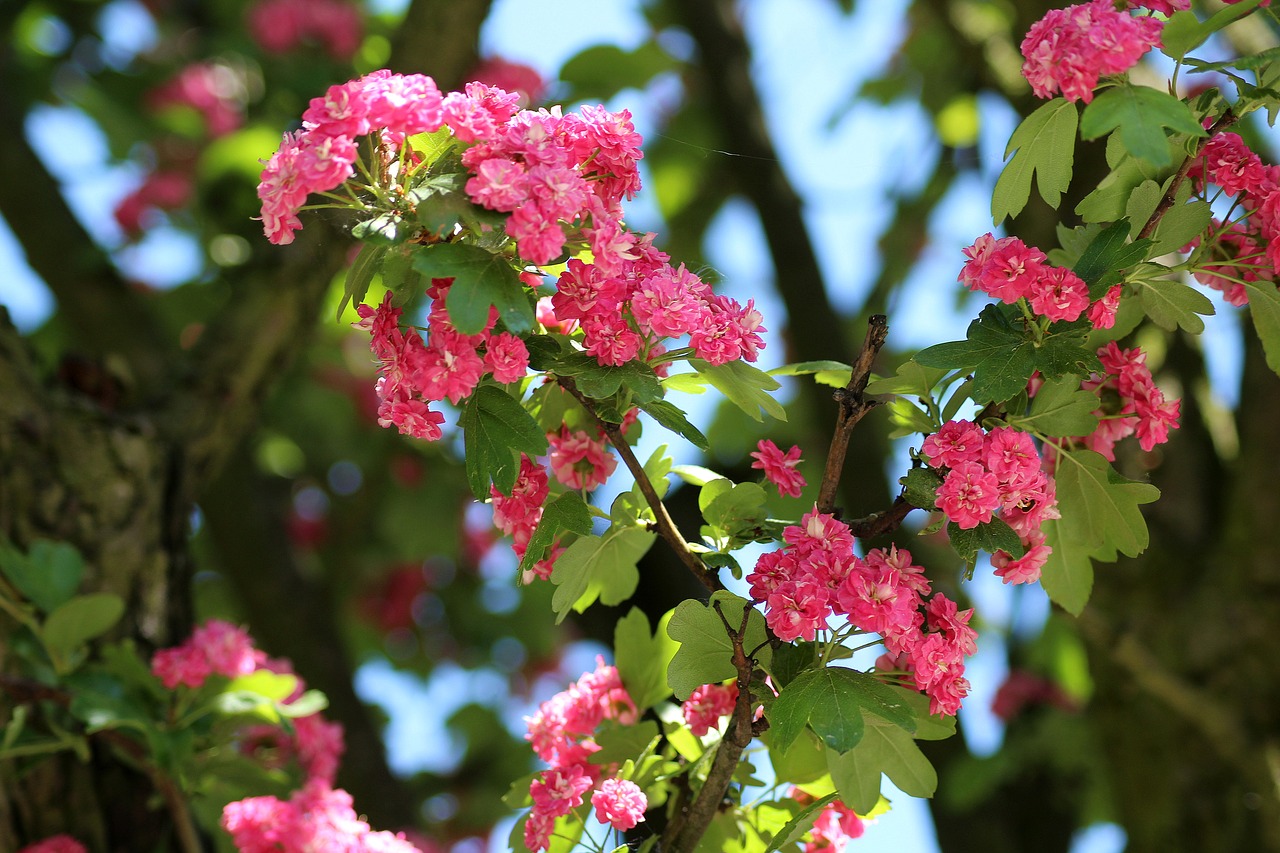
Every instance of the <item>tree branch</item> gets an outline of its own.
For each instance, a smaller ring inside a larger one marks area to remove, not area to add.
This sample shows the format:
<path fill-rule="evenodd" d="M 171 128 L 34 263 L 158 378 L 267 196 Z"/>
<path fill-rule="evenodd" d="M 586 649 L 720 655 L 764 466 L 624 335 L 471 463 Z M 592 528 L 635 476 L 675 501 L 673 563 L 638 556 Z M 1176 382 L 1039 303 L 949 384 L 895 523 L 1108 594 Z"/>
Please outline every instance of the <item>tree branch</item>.
<path fill-rule="evenodd" d="M 13 232 L 29 264 L 54 295 L 60 313 L 71 325 L 76 346 L 97 357 L 116 352 L 123 357 L 139 381 L 156 378 L 163 366 L 155 351 L 155 326 L 147 304 L 119 274 L 110 258 L 86 231 L 63 196 L 61 185 L 45 166 L 23 133 L 28 104 L 17 102 L 22 86 L 0 86 L 0 126 L 10 129 L 4 144 L 0 146 L 0 214 Z M 12 39 L 6 38 L 0 45 L 0 78 L 15 80 L 23 75 L 13 60 Z"/>
<path fill-rule="evenodd" d="M 839 406 L 836 425 L 827 456 L 817 504 L 819 511 L 825 513 L 833 512 L 850 439 L 855 425 L 880 402 L 875 400 L 867 400 L 863 396 L 870 377 L 872 364 L 887 340 L 888 328 L 886 316 L 877 314 L 869 318 L 867 332 L 861 349 L 854 363 L 848 385 L 833 395 Z"/>
<path fill-rule="evenodd" d="M 627 442 L 620 426 L 602 420 L 597 414 L 590 398 L 586 397 L 569 377 L 556 377 L 559 384 L 578 401 L 597 423 L 632 474 L 655 517 L 655 523 L 659 533 L 667 542 L 685 567 L 711 592 L 724 588 L 716 573 L 706 567 L 692 550 L 672 519 L 665 505 L 638 459 Z"/>
<path fill-rule="evenodd" d="M 1174 206 L 1177 194 L 1191 167 L 1196 161 L 1204 145 L 1217 134 L 1226 130 L 1239 121 L 1239 116 L 1229 109 L 1213 123 L 1207 131 L 1207 135 L 1197 147 L 1195 152 L 1186 157 L 1178 169 L 1169 187 L 1148 220 L 1138 234 L 1137 239 L 1148 238 L 1154 233 L 1164 215 Z"/>
<path fill-rule="evenodd" d="M 755 609 L 744 605 L 740 626 L 736 629 L 729 625 L 718 601 L 712 604 L 723 623 L 733 646 L 733 663 L 737 672 L 736 681 L 738 693 L 733 714 L 719 745 L 706 780 L 690 806 L 675 818 L 664 833 L 662 849 L 671 853 L 693 853 L 725 798 L 743 752 L 753 739 L 751 681 L 754 663 L 743 647 L 749 619 Z"/>

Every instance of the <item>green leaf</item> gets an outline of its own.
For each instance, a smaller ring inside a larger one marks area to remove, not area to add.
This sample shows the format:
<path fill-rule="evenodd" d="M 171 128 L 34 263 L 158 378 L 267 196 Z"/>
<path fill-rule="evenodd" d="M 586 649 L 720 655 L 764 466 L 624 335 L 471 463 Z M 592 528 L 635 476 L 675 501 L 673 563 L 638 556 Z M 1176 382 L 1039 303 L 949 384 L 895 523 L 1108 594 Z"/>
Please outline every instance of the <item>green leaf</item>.
<path fill-rule="evenodd" d="M 1075 211 L 1088 223 L 1114 222 L 1126 216 L 1129 201 L 1134 190 L 1147 180 L 1163 181 L 1165 177 L 1162 169 L 1128 154 L 1117 133 L 1108 138 L 1106 154 L 1111 171 L 1099 183 L 1096 189 L 1088 194 L 1077 206 Z"/>
<path fill-rule="evenodd" d="M 855 747 L 864 734 L 863 712 L 874 714 L 896 725 L 914 730 L 914 719 L 910 710 L 889 687 L 872 676 L 849 668 L 827 666 L 803 671 L 780 692 L 769 712 L 773 741 L 777 749 L 786 752 L 807 723 L 827 747 L 838 752 L 846 752 Z"/>
<path fill-rule="evenodd" d="M 852 371 L 851 366 L 838 361 L 828 360 L 817 360 L 790 364 L 769 370 L 768 374 L 772 376 L 789 376 L 812 375 L 817 383 L 833 387 L 843 387 L 847 385 L 850 379 Z"/>
<path fill-rule="evenodd" d="M 774 684 L 780 688 L 785 687 L 790 683 L 803 671 L 812 665 L 817 660 L 817 647 L 814 642 L 800 642 L 780 644 L 773 652 L 770 672 Z"/>
<path fill-rule="evenodd" d="M 1042 569 L 1040 583 L 1051 600 L 1073 615 L 1079 616 L 1090 596 L 1094 577 L 1093 566 L 1086 547 L 1081 543 L 1063 535 L 1061 520 L 1049 520 L 1042 525 L 1046 543 L 1052 550 Z"/>
<path fill-rule="evenodd" d="M 1036 351 L 1036 366 L 1046 379 L 1056 379 L 1069 375 L 1076 377 L 1084 377 L 1093 372 L 1101 372 L 1101 364 L 1095 352 L 1085 346 L 1086 337 L 1083 331 L 1076 331 L 1046 336 Z"/>
<path fill-rule="evenodd" d="M 1062 98 L 1055 98 L 1042 106 L 1025 119 L 1013 133 L 1005 153 L 1006 158 L 1016 151 L 1003 170 L 995 186 L 992 202 L 992 217 L 997 225 L 1008 216 L 1017 216 L 1024 208 L 1029 198 L 1032 175 L 1036 175 L 1038 193 L 1049 206 L 1056 209 L 1071 180 L 1078 118 L 1075 105 Z"/>
<path fill-rule="evenodd" d="M 723 475 L 702 466 L 689 464 L 674 465 L 671 472 L 678 476 L 685 482 L 691 485 L 701 487 L 714 480 L 726 479 Z"/>
<path fill-rule="evenodd" d="M 570 87 L 572 95 L 565 102 L 587 100 L 592 102 L 609 99 L 625 88 L 642 88 L 656 75 L 673 70 L 677 67 L 676 60 L 655 41 L 646 41 L 630 51 L 614 45 L 599 45 L 586 48 L 569 59 L 560 69 L 559 79 Z"/>
<path fill-rule="evenodd" d="M 639 710 L 643 711 L 670 697 L 671 690 L 667 682 L 667 669 L 679 646 L 666 632 L 674 611 L 670 611 L 660 620 L 656 632 L 650 633 L 649 622 L 643 611 L 635 607 L 615 626 L 615 663 L 622 681 Z"/>
<path fill-rule="evenodd" d="M 1006 522 L 996 516 L 988 522 L 979 524 L 972 528 L 962 529 L 954 522 L 949 522 L 947 526 L 948 536 L 952 547 L 972 572 L 979 550 L 993 555 L 996 551 L 1005 551 L 1016 558 L 1025 554 L 1025 549 L 1019 537 Z"/>
<path fill-rule="evenodd" d="M 1024 390 L 1028 380 L 1037 368 L 1036 348 L 1023 331 L 1011 322 L 1010 314 L 1000 306 L 988 305 L 968 327 L 966 340 L 934 345 L 916 354 L 915 360 L 925 366 L 950 369 L 972 369 L 975 380 L 969 395 L 977 402 L 1001 402 Z"/>
<path fill-rule="evenodd" d="M 779 693 L 769 713 L 769 721 L 776 747 L 785 752 L 807 724 L 829 749 L 844 753 L 856 746 L 863 734 L 864 726 L 857 695 L 835 676 L 833 668 L 823 667 L 804 671 Z"/>
<path fill-rule="evenodd" d="M 621 764 L 629 759 L 634 760 L 649 748 L 659 736 L 658 724 L 651 720 L 641 720 L 631 725 L 622 725 L 612 720 L 605 720 L 593 738 L 601 749 L 591 754 L 588 761 L 595 765 Z"/>
<path fill-rule="evenodd" d="M 84 561 L 76 548 L 68 543 L 37 539 L 31 546 L 26 555 L 4 542 L 0 542 L 0 570 L 21 594 L 32 602 L 43 612 L 50 613 L 73 597 L 84 575 Z"/>
<path fill-rule="evenodd" d="M 326 709 L 329 703 L 325 694 L 319 690 L 311 689 L 303 692 L 297 699 L 287 703 L 277 702 L 276 709 L 279 714 L 284 717 L 294 719 L 312 715 Z"/>
<path fill-rule="evenodd" d="M 758 422 L 763 422 L 763 413 L 777 420 L 787 421 L 786 409 L 768 392 L 777 390 L 781 386 L 778 381 L 759 369 L 743 361 L 733 361 L 720 365 L 712 365 L 700 359 L 690 359 L 689 363 L 708 382 L 749 416 Z"/>
<path fill-rule="evenodd" d="M 709 450 L 709 444 L 705 436 L 687 418 L 682 410 L 665 400 L 654 400 L 638 403 L 638 407 L 656 420 L 660 425 L 682 436 L 699 449 L 705 451 Z"/>
<path fill-rule="evenodd" d="M 1116 550 L 1134 557 L 1147 547 L 1149 536 L 1147 527 L 1138 506 L 1159 498 L 1159 490 L 1152 485 L 1129 480 L 1119 475 L 1100 454 L 1086 449 L 1059 453 L 1056 471 L 1056 490 L 1062 518 L 1058 522 L 1061 538 L 1078 543 L 1092 556 L 1113 560 Z"/>
<path fill-rule="evenodd" d="M 1175 204 L 1164 213 L 1155 231 L 1155 241 L 1150 251 L 1150 257 L 1156 257 L 1179 250 L 1208 229 L 1212 220 L 1212 210 L 1208 201 L 1202 200 L 1186 203 L 1182 196 L 1191 191 L 1191 182 L 1184 182 L 1175 200 Z"/>
<path fill-rule="evenodd" d="M 252 673 L 232 679 L 224 689 L 228 692 L 238 692 L 251 693 L 269 702 L 281 702 L 293 693 L 298 684 L 297 676 L 284 673 L 276 673 L 266 669 L 258 669 Z"/>
<path fill-rule="evenodd" d="M 727 480 L 715 480 L 705 486 L 700 494 L 700 505 L 708 494 L 715 497 L 701 507 L 703 516 L 714 532 L 712 538 L 731 538 L 761 525 L 767 517 L 766 495 L 762 487 L 755 483 L 732 484 Z"/>
<path fill-rule="evenodd" d="M 732 660 L 733 645 L 720 616 L 713 607 L 717 603 L 729 625 L 736 631 L 741 625 L 744 608 L 749 607 L 749 601 L 724 590 L 714 592 L 708 605 L 691 599 L 683 602 L 674 610 L 667 628 L 668 635 L 681 645 L 668 666 L 667 679 L 677 699 L 684 701 L 696 688 L 705 684 L 720 683 L 738 675 Z M 748 619 L 743 648 L 749 653 L 758 648 L 755 660 L 767 670 L 771 659 L 771 650 L 767 643 L 764 616 L 753 608 Z"/>
<path fill-rule="evenodd" d="M 1213 33 L 1257 8 L 1263 0 L 1245 0 L 1239 3 L 1224 7 L 1201 24 L 1194 10 L 1178 12 L 1170 16 L 1161 33 L 1162 52 L 1176 60 L 1182 59 L 1185 55 L 1200 45 Z"/>
<path fill-rule="evenodd" d="M 1215 311 L 1213 304 L 1203 293 L 1187 285 L 1172 279 L 1144 280 L 1135 282 L 1136 290 L 1144 311 L 1156 324 L 1168 331 L 1173 331 L 1179 327 L 1192 334 L 1201 334 L 1205 327 L 1200 315 L 1213 315 Z"/>
<path fill-rule="evenodd" d="M 1144 260 L 1152 241 L 1147 239 L 1128 242 L 1130 228 L 1128 221 L 1120 220 L 1101 231 L 1088 245 L 1072 270 L 1090 287 L 1091 298 L 1097 298 L 1104 294 L 1109 287 L 1120 280 L 1122 271 Z"/>
<path fill-rule="evenodd" d="M 1192 114 L 1187 104 L 1171 95 L 1153 88 L 1123 84 L 1104 91 L 1085 109 L 1080 122 L 1080 132 L 1083 139 L 1094 139 L 1118 128 L 1121 141 L 1132 155 L 1160 167 L 1172 164 L 1169 142 L 1163 128 L 1198 137 L 1206 136 L 1206 132 Z"/>
<path fill-rule="evenodd" d="M 914 467 L 899 481 L 904 487 L 904 498 L 913 506 L 930 511 L 936 508 L 936 492 L 943 482 L 941 476 L 931 468 L 921 467 Z"/>
<path fill-rule="evenodd" d="M 389 247 L 365 242 L 348 270 L 344 280 L 344 295 L 337 309 L 337 319 L 340 320 L 348 304 L 358 305 L 363 302 L 372 279 Z"/>
<path fill-rule="evenodd" d="M 874 808 L 879 799 L 880 774 L 887 775 L 899 789 L 911 796 L 928 798 L 932 796 L 937 786 L 936 771 L 907 732 L 897 727 L 868 725 L 862 740 L 856 748 L 844 754 L 829 751 L 827 755 L 830 774 L 842 801 L 857 812 L 865 814 Z"/>
<path fill-rule="evenodd" d="M 510 495 L 519 472 L 519 452 L 532 458 L 545 453 L 548 447 L 546 435 L 520 403 L 495 385 L 480 385 L 464 405 L 459 421 L 464 433 L 465 464 L 468 481 L 476 498 L 483 501 L 488 499 L 490 478 L 501 493 Z"/>
<path fill-rule="evenodd" d="M 611 397 L 625 387 L 630 393 L 632 398 L 637 404 L 658 401 L 663 397 L 662 386 L 652 368 L 640 361 L 633 360 L 617 366 L 601 365 L 595 357 L 583 352 L 569 352 L 558 359 L 551 369 L 557 374 L 573 378 L 579 390 L 588 397 L 599 400 Z"/>
<path fill-rule="evenodd" d="M 446 297 L 446 305 L 451 322 L 462 333 L 468 335 L 479 334 L 488 323 L 490 307 L 497 307 L 500 318 L 508 330 L 517 335 L 532 331 L 534 315 L 524 288 L 516 272 L 506 258 L 477 246 L 460 243 L 439 243 L 421 248 L 413 262 L 414 269 L 429 278 L 450 278 L 454 280 Z"/>
<path fill-rule="evenodd" d="M 867 383 L 866 393 L 874 395 L 887 394 L 905 394 L 920 397 L 929 397 L 934 387 L 948 373 L 946 369 L 925 366 L 912 359 L 902 362 L 894 376 L 877 379 Z"/>
<path fill-rule="evenodd" d="M 403 227 L 403 221 L 401 215 L 397 213 L 381 213 L 371 218 L 358 222 L 352 229 L 352 236 L 357 239 L 371 243 L 386 246 L 393 245 L 402 241 L 408 237 L 407 229 Z"/>
<path fill-rule="evenodd" d="M 112 593 L 93 593 L 74 597 L 60 605 L 51 612 L 41 627 L 41 637 L 44 644 L 54 655 L 64 658 L 88 641 L 105 633 L 118 622 L 124 612 L 124 602 L 119 596 Z"/>
<path fill-rule="evenodd" d="M 1032 399 L 1028 413 L 1024 416 L 1008 417 L 1009 424 L 1022 430 L 1044 436 L 1061 437 L 1084 436 L 1091 434 L 1097 425 L 1098 419 L 1094 412 L 1100 405 L 1097 395 L 1081 388 L 1078 377 L 1071 376 L 1046 381 Z"/>
<path fill-rule="evenodd" d="M 1130 223 L 1129 234 L 1130 238 L 1136 238 L 1155 211 L 1164 193 L 1162 185 L 1153 180 L 1147 180 L 1134 189 L 1126 204 L 1125 218 Z M 1191 182 L 1184 182 L 1185 186 Z"/>
<path fill-rule="evenodd" d="M 590 534 L 592 527 L 590 511 L 578 492 L 565 492 L 545 506 L 541 517 L 531 536 L 519 565 L 519 571 L 523 572 L 532 568 L 535 563 L 543 558 L 547 550 L 560 535 L 568 531 L 584 536 Z"/>
<path fill-rule="evenodd" d="M 631 596 L 638 582 L 637 562 L 650 549 L 656 535 L 639 527 L 612 528 L 603 536 L 584 536 L 576 540 L 556 561 L 551 578 L 556 587 L 552 603 L 559 624 L 571 609 L 581 613 L 598 598 L 606 605 L 617 605 Z"/>
<path fill-rule="evenodd" d="M 1249 307 L 1256 331 L 1263 345 L 1267 364 L 1275 373 L 1280 374 L 1280 292 L 1272 281 L 1247 282 L 1243 283 L 1249 293 Z"/>

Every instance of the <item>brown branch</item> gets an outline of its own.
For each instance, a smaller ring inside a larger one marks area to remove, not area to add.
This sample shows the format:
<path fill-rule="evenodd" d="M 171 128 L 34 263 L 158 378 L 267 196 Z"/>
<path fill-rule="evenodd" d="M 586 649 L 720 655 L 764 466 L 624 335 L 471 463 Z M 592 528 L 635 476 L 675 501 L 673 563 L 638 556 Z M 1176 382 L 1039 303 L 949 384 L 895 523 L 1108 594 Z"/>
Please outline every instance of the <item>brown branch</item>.
<path fill-rule="evenodd" d="M 113 353 L 123 356 L 138 381 L 154 378 L 164 363 L 155 352 L 156 327 L 147 305 L 119 274 L 106 252 L 95 242 L 66 201 L 59 181 L 50 173 L 22 131 L 29 104 L 20 101 L 23 86 L 0 86 L 0 125 L 11 130 L 0 150 L 0 214 L 10 227 L 33 271 L 42 279 L 57 301 L 59 312 L 73 330 L 74 348 L 98 357 Z M 0 43 L 0 79 L 20 80 L 24 73 L 6 43 Z"/>
<path fill-rule="evenodd" d="M 836 425 L 828 452 L 817 505 L 820 512 L 829 513 L 834 511 L 836 497 L 852 432 L 857 423 L 880 402 L 866 399 L 864 395 L 874 361 L 887 340 L 888 326 L 885 316 L 877 314 L 869 318 L 867 332 L 861 349 L 854 363 L 849 383 L 833 395 L 839 406 Z"/>
<path fill-rule="evenodd" d="M 733 646 L 733 663 L 737 672 L 736 680 L 738 694 L 733 714 L 719 745 L 706 780 L 691 805 L 675 817 L 664 833 L 661 849 L 675 853 L 693 853 L 725 798 L 743 752 L 754 736 L 750 687 L 754 663 L 744 649 L 744 641 L 750 616 L 756 611 L 748 605 L 744 605 L 741 623 L 736 629 L 730 626 L 717 600 L 713 606 L 725 627 Z"/>
<path fill-rule="evenodd" d="M 1148 220 L 1138 234 L 1137 239 L 1148 238 L 1154 233 L 1164 215 L 1175 205 L 1177 193 L 1204 145 L 1217 134 L 1226 130 L 1238 122 L 1240 117 L 1229 109 L 1213 123 L 1207 131 L 1207 135 L 1194 152 L 1184 159 L 1174 176 L 1169 187 Z"/>
<path fill-rule="evenodd" d="M 632 474 L 655 517 L 655 524 L 659 533 L 670 546 L 685 567 L 711 592 L 723 589 L 717 574 L 707 568 L 692 550 L 672 519 L 665 504 L 626 440 L 620 425 L 604 421 L 597 414 L 590 398 L 586 397 L 569 377 L 556 377 L 559 384 L 578 401 L 597 423 Z"/>
<path fill-rule="evenodd" d="M 860 539 L 872 538 L 888 534 L 897 530 L 908 515 L 915 507 L 900 496 L 896 499 L 890 508 L 877 513 L 847 522 L 854 536 Z"/>

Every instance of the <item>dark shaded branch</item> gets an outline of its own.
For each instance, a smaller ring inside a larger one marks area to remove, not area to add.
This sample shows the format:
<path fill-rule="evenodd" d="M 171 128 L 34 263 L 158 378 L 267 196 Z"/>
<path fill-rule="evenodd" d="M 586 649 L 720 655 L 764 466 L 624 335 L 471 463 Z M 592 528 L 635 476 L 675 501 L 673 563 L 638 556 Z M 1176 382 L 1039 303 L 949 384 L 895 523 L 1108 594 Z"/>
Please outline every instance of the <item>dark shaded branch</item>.
<path fill-rule="evenodd" d="M 98 246 L 71 210 L 55 177 L 49 172 L 23 133 L 28 105 L 17 102 L 21 86 L 0 86 L 0 125 L 8 129 L 6 142 L 0 146 L 0 213 L 23 249 L 28 264 L 41 277 L 57 300 L 59 311 L 74 331 L 75 346 L 95 356 L 119 353 L 139 380 L 154 378 L 161 366 L 154 352 L 155 328 L 146 303 L 119 274 L 108 255 Z M 0 43 L 0 78 L 13 80 L 20 73 L 12 60 L 12 39 Z"/>
<path fill-rule="evenodd" d="M 1195 163 L 1204 144 L 1215 135 L 1228 129 L 1239 121 L 1239 117 L 1229 109 L 1208 128 L 1207 134 L 1197 147 L 1195 152 L 1186 157 L 1176 172 L 1170 185 L 1146 223 L 1137 235 L 1137 239 L 1149 238 L 1155 231 L 1164 215 L 1174 206 L 1178 192 L 1186 178 L 1190 169 Z"/>
<path fill-rule="evenodd" d="M 836 495 L 853 429 L 862 418 L 877 405 L 878 401 L 864 399 L 864 393 L 870 377 L 872 365 L 887 339 L 888 329 L 886 316 L 876 314 L 870 318 L 864 343 L 853 365 L 850 379 L 845 389 L 840 389 L 833 395 L 839 406 L 836 425 L 828 452 L 817 505 L 820 512 L 831 513 L 835 507 Z"/>
<path fill-rule="evenodd" d="M 561 386 L 576 399 L 593 418 L 604 432 L 635 479 L 655 517 L 655 523 L 659 533 L 670 546 L 685 567 L 711 592 L 723 588 L 715 572 L 708 569 L 691 549 L 688 543 L 678 529 L 640 462 L 627 442 L 620 425 L 606 422 L 597 415 L 591 400 L 583 394 L 570 377 L 556 377 Z"/>
<path fill-rule="evenodd" d="M 749 620 L 754 610 L 749 606 L 744 606 L 741 622 L 736 629 L 730 626 L 717 600 L 712 605 L 719 616 L 733 645 L 732 661 L 736 670 L 737 699 L 732 717 L 719 744 L 706 780 L 691 805 L 669 824 L 663 839 L 663 850 L 672 853 L 693 853 L 723 803 L 743 752 L 753 739 L 751 683 L 753 663 L 743 646 Z"/>

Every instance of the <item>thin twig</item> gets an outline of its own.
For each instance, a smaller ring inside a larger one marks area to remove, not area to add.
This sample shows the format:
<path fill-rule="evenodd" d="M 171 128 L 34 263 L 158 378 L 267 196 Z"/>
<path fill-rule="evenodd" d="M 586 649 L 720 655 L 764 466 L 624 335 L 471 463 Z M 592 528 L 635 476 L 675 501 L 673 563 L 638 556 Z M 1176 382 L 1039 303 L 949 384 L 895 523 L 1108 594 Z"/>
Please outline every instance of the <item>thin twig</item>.
<path fill-rule="evenodd" d="M 753 662 L 744 650 L 744 641 L 750 616 L 755 612 L 753 608 L 744 605 L 740 626 L 735 630 L 730 626 L 718 601 L 712 605 L 721 619 L 732 642 L 738 694 L 732 718 L 721 741 L 706 780 L 691 805 L 677 816 L 664 835 L 662 849 L 671 853 L 690 853 L 695 849 L 723 802 L 738 766 L 742 753 L 754 737 L 750 688 Z"/>
<path fill-rule="evenodd" d="M 590 399 L 583 394 L 570 377 L 556 377 L 559 384 L 578 401 L 599 425 L 633 476 L 655 517 L 655 523 L 659 533 L 667 542 L 685 567 L 711 592 L 723 589 L 717 574 L 706 567 L 694 552 L 675 524 L 662 500 L 640 462 L 627 442 L 620 425 L 607 422 L 599 417 Z"/>
<path fill-rule="evenodd" d="M 876 314 L 869 318 L 867 332 L 861 349 L 854 363 L 849 383 L 833 395 L 839 405 L 836 427 L 828 453 L 817 505 L 820 512 L 829 513 L 834 512 L 836 494 L 853 428 L 879 401 L 867 400 L 864 395 L 874 361 L 887 339 L 888 327 L 885 315 Z"/>
<path fill-rule="evenodd" d="M 1226 130 L 1238 122 L 1240 117 L 1229 109 L 1208 128 L 1207 135 L 1197 149 L 1183 161 L 1164 195 L 1151 215 L 1138 234 L 1137 239 L 1148 238 L 1154 233 L 1164 215 L 1174 206 L 1178 192 L 1191 167 L 1196 161 L 1204 145 L 1217 134 Z"/>

